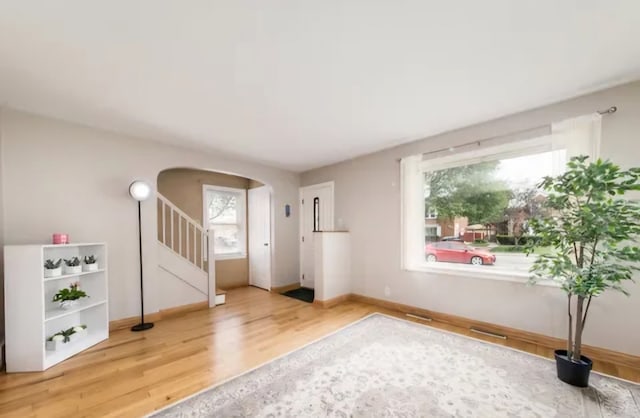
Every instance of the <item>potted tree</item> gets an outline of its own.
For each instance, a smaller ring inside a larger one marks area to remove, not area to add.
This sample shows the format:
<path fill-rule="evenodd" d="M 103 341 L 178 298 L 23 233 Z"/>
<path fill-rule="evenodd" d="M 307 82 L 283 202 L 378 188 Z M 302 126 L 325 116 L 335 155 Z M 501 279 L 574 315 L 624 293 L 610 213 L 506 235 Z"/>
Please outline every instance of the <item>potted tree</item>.
<path fill-rule="evenodd" d="M 572 386 L 587 387 L 592 363 L 590 359 L 582 355 L 582 337 L 592 300 L 609 289 L 627 294 L 622 282 L 633 280 L 633 272 L 639 270 L 640 249 L 636 244 L 640 228 L 640 205 L 623 197 L 626 192 L 640 190 L 639 178 L 640 168 L 622 169 L 608 160 L 588 163 L 586 155 L 570 159 L 567 165 L 567 171 L 558 177 L 546 177 L 540 185 L 547 193 L 545 214 L 531 220 L 530 225 L 538 239 L 528 242 L 527 252 L 531 253 L 536 246 L 552 247 L 553 251 L 539 256 L 533 264 L 531 282 L 549 278 L 558 282 L 567 296 L 568 332 L 566 349 L 555 351 L 558 378 Z"/>

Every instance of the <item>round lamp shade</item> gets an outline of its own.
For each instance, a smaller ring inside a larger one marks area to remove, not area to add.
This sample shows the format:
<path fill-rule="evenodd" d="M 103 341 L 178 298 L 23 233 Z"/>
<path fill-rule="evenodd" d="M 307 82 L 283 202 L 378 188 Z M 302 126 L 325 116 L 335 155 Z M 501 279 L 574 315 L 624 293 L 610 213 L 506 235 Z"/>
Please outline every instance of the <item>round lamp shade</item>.
<path fill-rule="evenodd" d="M 140 201 L 146 200 L 150 196 L 151 190 L 149 185 L 143 181 L 134 181 L 129 188 L 129 193 L 135 200 Z"/>

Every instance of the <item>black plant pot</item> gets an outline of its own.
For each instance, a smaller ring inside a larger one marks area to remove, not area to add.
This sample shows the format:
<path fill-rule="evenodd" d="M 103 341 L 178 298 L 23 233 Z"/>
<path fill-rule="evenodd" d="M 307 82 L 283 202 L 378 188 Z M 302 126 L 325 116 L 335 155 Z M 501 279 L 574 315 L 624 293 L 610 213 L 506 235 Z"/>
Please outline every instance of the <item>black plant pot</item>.
<path fill-rule="evenodd" d="M 579 362 L 573 361 L 567 357 L 567 350 L 555 350 L 555 355 L 557 370 L 557 375 L 560 380 L 571 385 L 579 387 L 589 387 L 589 378 L 592 367 L 592 360 L 585 356 L 581 356 L 581 361 Z"/>

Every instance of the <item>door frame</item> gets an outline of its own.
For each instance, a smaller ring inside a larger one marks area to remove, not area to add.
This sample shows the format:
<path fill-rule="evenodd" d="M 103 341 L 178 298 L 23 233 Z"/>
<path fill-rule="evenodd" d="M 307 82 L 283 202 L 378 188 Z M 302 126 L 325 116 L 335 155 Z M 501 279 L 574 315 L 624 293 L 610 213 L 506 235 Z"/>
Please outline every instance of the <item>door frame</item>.
<path fill-rule="evenodd" d="M 270 291 L 272 287 L 274 268 L 274 248 L 273 250 L 274 234 L 273 191 L 271 187 L 266 184 L 257 188 L 265 188 L 268 194 L 269 201 L 267 206 L 269 211 L 269 284 L 267 289 L 264 290 Z M 251 215 L 251 211 L 249 207 L 249 197 L 251 188 L 247 190 L 247 256 L 249 281 L 249 285 L 252 286 L 251 273 L 251 263 L 250 259 L 251 255 L 250 249 L 251 232 L 249 226 L 249 218 Z"/>
<path fill-rule="evenodd" d="M 335 230 L 334 214 L 335 208 L 335 181 L 330 181 L 321 183 L 305 186 L 299 188 L 299 198 L 298 202 L 299 212 L 299 232 L 298 236 L 299 252 L 299 278 L 298 282 L 302 285 L 303 257 L 302 239 L 304 231 L 304 218 L 303 195 L 305 191 L 316 189 L 328 188 L 330 192 L 330 202 L 329 213 L 328 213 L 330 229 L 331 231 Z"/>

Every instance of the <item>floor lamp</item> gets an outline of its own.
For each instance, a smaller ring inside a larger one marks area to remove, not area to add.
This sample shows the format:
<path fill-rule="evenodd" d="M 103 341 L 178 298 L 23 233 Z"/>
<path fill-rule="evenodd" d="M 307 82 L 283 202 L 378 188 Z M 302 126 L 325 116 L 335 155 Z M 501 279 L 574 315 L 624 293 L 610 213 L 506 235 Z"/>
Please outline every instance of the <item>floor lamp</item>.
<path fill-rule="evenodd" d="M 144 304 L 143 281 L 142 241 L 141 226 L 141 202 L 145 200 L 150 196 L 151 190 L 150 186 L 143 181 L 138 180 L 131 183 L 129 190 L 130 196 L 138 202 L 138 218 L 139 246 L 140 280 L 140 291 L 141 313 L 141 322 L 130 329 L 133 331 L 142 331 L 153 328 L 154 324 L 149 322 L 145 323 L 144 318 Z"/>

